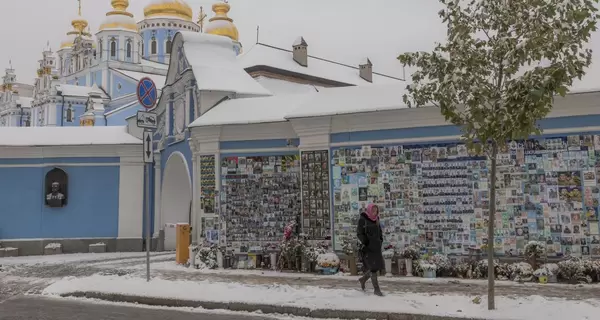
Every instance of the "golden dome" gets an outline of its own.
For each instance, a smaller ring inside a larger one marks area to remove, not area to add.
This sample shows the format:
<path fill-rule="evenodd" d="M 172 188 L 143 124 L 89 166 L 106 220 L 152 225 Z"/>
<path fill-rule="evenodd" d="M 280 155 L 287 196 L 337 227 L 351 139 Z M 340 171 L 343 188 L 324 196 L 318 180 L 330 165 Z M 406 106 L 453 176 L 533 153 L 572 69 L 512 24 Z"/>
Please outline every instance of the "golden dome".
<path fill-rule="evenodd" d="M 215 14 L 215 16 L 209 19 L 209 23 L 207 25 L 205 29 L 205 33 L 210 34 L 224 36 L 228 37 L 235 41 L 239 41 L 239 33 L 237 28 L 234 24 L 232 19 L 227 16 L 227 14 L 230 10 L 230 5 L 225 2 L 221 2 L 213 4 L 212 9 Z"/>
<path fill-rule="evenodd" d="M 193 16 L 193 12 L 190 6 L 186 4 L 183 0 L 152 0 L 150 4 L 144 8 L 144 14 L 145 18 L 160 17 L 165 16 L 178 18 L 189 21 L 192 21 Z"/>
<path fill-rule="evenodd" d="M 100 31 L 108 29 L 125 29 L 125 30 L 137 32 L 138 28 L 135 20 L 132 14 L 126 11 L 129 5 L 129 0 L 111 0 L 111 4 L 113 8 L 113 11 L 108 12 L 105 19 L 101 25 L 99 29 Z"/>
<path fill-rule="evenodd" d="M 81 0 L 79 0 L 78 16 L 72 20 L 71 25 L 73 26 L 73 30 L 69 31 L 67 34 L 67 39 L 61 43 L 60 49 L 71 48 L 73 45 L 76 37 L 80 35 L 88 37 L 91 37 L 91 34 L 84 29 L 89 25 L 87 21 L 82 17 L 81 12 Z"/>

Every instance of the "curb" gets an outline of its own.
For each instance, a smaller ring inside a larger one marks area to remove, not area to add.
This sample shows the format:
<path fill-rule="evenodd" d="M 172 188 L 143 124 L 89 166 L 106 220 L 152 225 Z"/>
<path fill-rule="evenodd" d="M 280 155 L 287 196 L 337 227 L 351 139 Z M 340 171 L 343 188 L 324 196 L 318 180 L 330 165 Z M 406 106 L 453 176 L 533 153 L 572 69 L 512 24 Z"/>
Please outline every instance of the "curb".
<path fill-rule="evenodd" d="M 96 299 L 113 302 L 122 302 L 155 306 L 177 307 L 200 308 L 211 310 L 225 310 L 247 312 L 255 312 L 259 311 L 265 314 L 283 314 L 304 317 L 324 319 L 354 319 L 365 320 L 369 319 L 380 320 L 483 320 L 483 319 L 459 317 L 455 316 L 441 316 L 418 314 L 360 311 L 350 310 L 320 309 L 312 309 L 300 307 L 263 304 L 254 304 L 239 302 L 219 302 L 175 299 L 151 297 L 136 296 L 113 293 L 89 292 L 76 291 L 76 292 L 61 294 L 60 297 L 70 297 Z"/>

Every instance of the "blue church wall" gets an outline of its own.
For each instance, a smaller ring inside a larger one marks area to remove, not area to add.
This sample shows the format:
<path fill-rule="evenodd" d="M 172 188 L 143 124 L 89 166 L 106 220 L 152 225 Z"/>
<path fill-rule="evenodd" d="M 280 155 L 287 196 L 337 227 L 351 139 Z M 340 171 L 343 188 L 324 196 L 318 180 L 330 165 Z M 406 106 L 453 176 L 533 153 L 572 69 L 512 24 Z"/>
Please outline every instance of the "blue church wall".
<path fill-rule="evenodd" d="M 113 99 L 136 92 L 137 88 L 137 83 L 136 81 L 123 75 L 117 72 L 112 72 L 112 82 L 110 87 L 111 92 L 111 96 Z M 118 88 L 119 84 L 122 85 L 120 89 Z"/>
<path fill-rule="evenodd" d="M 380 130 L 336 133 L 330 135 L 331 143 L 342 143 L 379 140 L 398 139 L 419 138 L 442 137 L 442 141 L 449 141 L 443 136 L 453 136 L 461 134 L 460 129 L 452 125 L 439 126 L 410 128 Z M 592 126 L 597 126 L 600 121 L 600 115 L 586 115 L 584 116 L 573 116 L 553 118 L 547 118 L 540 121 L 539 124 L 542 129 L 559 129 L 574 128 Z M 551 134 L 543 134 L 542 137 L 551 137 Z"/>
<path fill-rule="evenodd" d="M 62 102 L 61 104 L 56 105 L 57 110 L 56 114 L 57 116 L 56 123 L 62 126 L 69 127 L 75 126 L 79 126 L 79 119 L 85 112 L 86 106 L 83 104 L 72 104 L 71 106 L 73 110 L 73 121 L 69 123 L 66 119 L 66 113 L 68 106 L 66 102 L 63 108 Z"/>
<path fill-rule="evenodd" d="M 118 237 L 119 203 L 119 166 L 107 164 L 119 162 L 119 158 L 47 158 L 45 159 L 0 159 L 0 175 L 8 183 L 0 185 L 0 200 L 3 205 L 0 211 L 0 239 L 76 238 L 103 237 Z M 44 181 L 46 173 L 54 168 L 56 164 L 68 174 L 68 204 L 62 208 L 51 208 L 46 206 L 44 200 L 45 194 Z M 9 164 L 18 164 L 24 167 L 1 167 Z M 82 163 L 93 163 L 99 165 L 81 166 Z M 52 163 L 52 166 L 43 166 L 47 163 Z M 76 166 L 69 166 L 74 163 L 80 164 Z"/>
<path fill-rule="evenodd" d="M 166 53 L 165 55 L 166 47 L 165 48 L 166 42 L 169 32 L 172 39 L 173 39 L 177 31 L 170 29 L 156 28 L 158 29 L 148 29 L 141 32 L 142 37 L 144 42 L 144 59 L 152 55 L 151 50 L 152 37 L 154 37 L 157 42 L 157 51 L 156 53 L 158 62 L 165 63 Z M 152 33 L 155 32 L 155 34 Z"/>
<path fill-rule="evenodd" d="M 107 116 L 107 121 L 109 126 L 120 126 L 127 125 L 127 118 L 128 118 L 137 114 L 137 111 L 141 111 L 146 110 L 140 104 L 136 104 L 117 112 L 110 114 L 110 116 Z"/>
<path fill-rule="evenodd" d="M 93 72 L 90 76 L 91 76 L 91 81 L 90 85 L 94 85 L 95 83 L 98 87 L 102 87 L 102 71 L 95 71 L 97 72 Z"/>

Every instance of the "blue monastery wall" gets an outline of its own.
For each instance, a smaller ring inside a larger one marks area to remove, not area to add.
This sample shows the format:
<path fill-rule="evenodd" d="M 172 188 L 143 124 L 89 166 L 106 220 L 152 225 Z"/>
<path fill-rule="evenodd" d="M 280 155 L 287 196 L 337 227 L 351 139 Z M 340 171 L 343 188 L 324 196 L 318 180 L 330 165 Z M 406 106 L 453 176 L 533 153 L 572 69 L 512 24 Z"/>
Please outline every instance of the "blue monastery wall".
<path fill-rule="evenodd" d="M 0 176 L 5 183 L 0 184 L 0 202 L 2 206 L 0 213 L 0 239 L 26 239 L 87 238 L 115 238 L 118 234 L 119 206 L 119 166 L 114 164 L 119 162 L 119 158 L 47 158 L 43 159 L 0 159 Z M 46 173 L 54 168 L 59 168 L 65 171 L 69 177 L 68 194 L 68 205 L 62 208 L 48 208 L 44 202 L 44 181 Z M 80 165 L 93 162 L 94 166 Z"/>
<path fill-rule="evenodd" d="M 111 71 L 111 76 L 112 80 L 109 85 L 111 98 L 114 99 L 136 92 L 137 86 L 137 81 L 121 74 L 120 73 Z M 119 89 L 119 85 L 122 87 Z"/>

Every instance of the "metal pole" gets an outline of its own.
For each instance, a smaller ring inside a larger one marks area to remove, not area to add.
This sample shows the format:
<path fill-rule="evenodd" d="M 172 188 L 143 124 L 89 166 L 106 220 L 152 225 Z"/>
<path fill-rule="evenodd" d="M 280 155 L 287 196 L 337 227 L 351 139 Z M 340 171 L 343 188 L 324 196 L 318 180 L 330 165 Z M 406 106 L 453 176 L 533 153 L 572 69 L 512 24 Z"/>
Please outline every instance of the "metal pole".
<path fill-rule="evenodd" d="M 151 163 L 145 164 L 145 208 L 146 230 L 146 264 L 147 282 L 151 281 L 150 280 L 150 257 L 151 237 L 150 204 L 150 167 Z"/>

